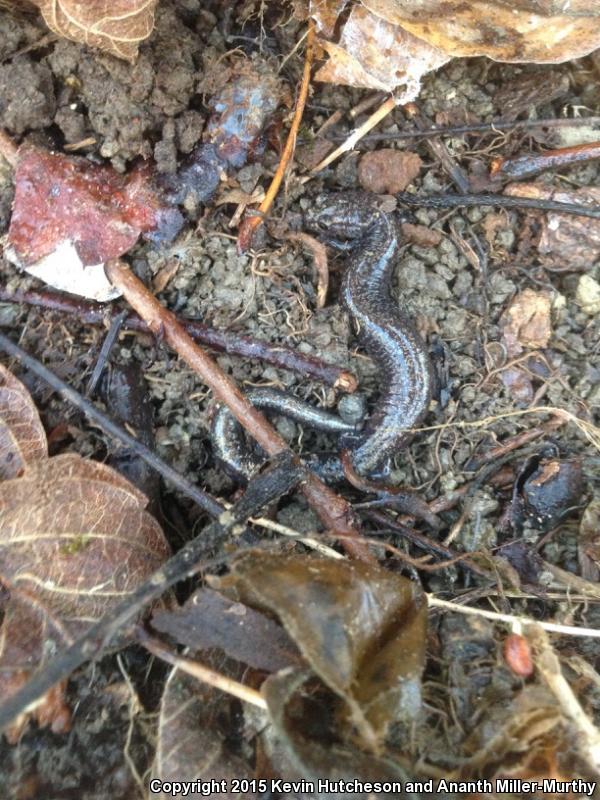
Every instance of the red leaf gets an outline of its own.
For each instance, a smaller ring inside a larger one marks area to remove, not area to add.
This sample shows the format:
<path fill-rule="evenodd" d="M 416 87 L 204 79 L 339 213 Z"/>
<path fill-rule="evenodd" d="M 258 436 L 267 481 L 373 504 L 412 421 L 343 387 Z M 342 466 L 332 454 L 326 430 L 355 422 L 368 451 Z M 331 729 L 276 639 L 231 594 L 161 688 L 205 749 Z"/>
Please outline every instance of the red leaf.
<path fill-rule="evenodd" d="M 8 239 L 23 267 L 31 266 L 54 251 L 61 243 L 72 242 L 84 266 L 99 264 L 123 254 L 135 244 L 140 233 L 155 229 L 161 220 L 162 207 L 149 181 L 149 169 L 143 165 L 133 169 L 128 175 L 121 175 L 109 166 L 92 164 L 84 158 L 64 156 L 26 145 L 19 150 L 15 176 L 16 186 L 15 200 Z"/>

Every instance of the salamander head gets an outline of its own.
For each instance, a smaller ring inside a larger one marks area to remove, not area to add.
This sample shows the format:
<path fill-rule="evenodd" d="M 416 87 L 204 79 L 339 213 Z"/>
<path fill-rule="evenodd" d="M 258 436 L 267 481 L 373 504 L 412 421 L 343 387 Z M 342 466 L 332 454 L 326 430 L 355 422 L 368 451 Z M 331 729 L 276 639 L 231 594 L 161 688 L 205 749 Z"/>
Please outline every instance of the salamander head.
<path fill-rule="evenodd" d="M 317 196 L 314 201 L 314 205 L 305 212 L 304 219 L 306 229 L 317 234 L 322 234 L 323 239 L 350 240 L 362 237 L 369 229 L 381 213 L 374 204 L 374 197 L 366 193 L 354 192 L 330 193 Z"/>

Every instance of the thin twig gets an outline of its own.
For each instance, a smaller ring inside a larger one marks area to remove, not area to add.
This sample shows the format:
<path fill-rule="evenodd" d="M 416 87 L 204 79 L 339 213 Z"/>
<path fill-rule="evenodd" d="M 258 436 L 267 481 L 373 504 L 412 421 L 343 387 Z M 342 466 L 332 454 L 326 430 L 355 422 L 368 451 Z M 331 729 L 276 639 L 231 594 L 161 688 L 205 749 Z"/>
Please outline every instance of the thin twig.
<path fill-rule="evenodd" d="M 271 457 L 289 451 L 289 445 L 258 409 L 253 406 L 236 384 L 190 337 L 171 312 L 162 306 L 154 296 L 124 263 L 114 259 L 106 264 L 105 269 L 108 278 L 146 322 L 151 330 L 162 338 L 202 379 L 211 389 L 216 399 L 225 404 L 240 423 Z M 372 557 L 355 526 L 349 504 L 307 469 L 302 491 L 320 518 L 325 527 L 348 537 L 342 544 L 348 552 L 358 558 L 371 561 Z"/>
<path fill-rule="evenodd" d="M 430 607 L 438 607 L 458 613 L 483 617 L 492 620 L 507 623 L 511 625 L 516 623 L 526 626 L 539 626 L 549 632 L 573 636 L 600 638 L 600 629 L 573 626 L 530 619 L 519 615 L 504 614 L 490 611 L 443 600 L 428 593 L 427 598 Z"/>
<path fill-rule="evenodd" d="M 301 179 L 301 183 L 305 183 L 310 180 L 319 172 L 345 153 L 352 150 L 364 135 L 374 127 L 392 111 L 396 108 L 397 104 L 394 98 L 390 97 L 360 126 L 351 133 L 343 143 L 323 159 L 306 175 Z"/>
<path fill-rule="evenodd" d="M 139 626 L 136 630 L 136 639 L 148 652 L 206 684 L 259 708 L 266 710 L 267 704 L 258 691 L 187 657 L 181 656 L 169 648 L 157 638 L 151 636 Z"/>
<path fill-rule="evenodd" d="M 222 505 L 209 494 L 192 484 L 151 450 L 113 421 L 82 395 L 63 381 L 40 362 L 28 354 L 4 335 L 0 333 L 0 349 L 18 360 L 25 367 L 47 383 L 65 399 L 76 407 L 105 432 L 125 445 L 176 488 L 191 499 L 213 517 L 217 517 L 224 510 Z"/>
<path fill-rule="evenodd" d="M 445 143 L 441 139 L 435 138 L 425 140 L 425 144 L 433 155 L 439 160 L 444 170 L 453 182 L 459 192 L 464 195 L 469 191 L 470 185 L 468 177 L 452 156 L 449 151 Z M 422 112 L 415 103 L 407 103 L 403 108 L 404 113 L 413 121 L 418 129 L 423 130 L 428 130 L 431 126 L 431 122 Z"/>
<path fill-rule="evenodd" d="M 308 356 L 283 344 L 272 344 L 263 340 L 237 334 L 231 331 L 215 329 L 198 321 L 177 317 L 178 321 L 194 339 L 216 351 L 238 356 L 260 360 L 282 369 L 289 370 L 325 383 L 350 394 L 356 390 L 358 382 L 354 374 L 337 366 L 328 364 L 315 356 Z M 119 306 L 112 304 L 100 304 L 52 291 L 25 291 L 18 289 L 13 290 L 0 286 L 0 301 L 26 304 L 72 315 L 82 322 L 95 325 L 109 323 L 120 314 Z M 148 325 L 136 314 L 131 313 L 124 319 L 122 327 L 129 330 L 148 332 Z"/>
<path fill-rule="evenodd" d="M 455 195 L 451 194 L 433 195 L 416 195 L 402 192 L 396 195 L 401 204 L 412 206 L 439 209 L 461 207 L 491 206 L 512 209 L 529 209 L 576 215 L 600 220 L 600 209 L 579 204 L 565 203 L 552 200 L 486 194 L 476 195 Z"/>
<path fill-rule="evenodd" d="M 536 120 L 530 120 L 508 121 L 500 119 L 485 123 L 458 126 L 438 127 L 433 126 L 422 130 L 399 131 L 392 133 L 371 134 L 363 137 L 362 141 L 366 143 L 385 141 L 393 141 L 416 140 L 440 136 L 449 137 L 479 133 L 496 133 L 502 131 L 509 131 L 525 129 L 591 126 L 596 126 L 600 131 L 600 116 L 591 116 L 590 117 L 566 118 L 544 118 Z M 331 141 L 346 140 L 346 134 L 335 134 L 325 138 Z"/>
<path fill-rule="evenodd" d="M 309 20 L 306 41 L 304 69 L 293 118 L 285 145 L 276 171 L 264 198 L 257 211 L 245 218 L 239 228 L 238 241 L 238 249 L 243 252 L 251 246 L 253 236 L 258 227 L 262 224 L 265 216 L 269 211 L 276 197 L 284 177 L 294 155 L 298 130 L 302 119 L 310 85 L 310 78 L 314 49 L 315 27 L 313 20 Z"/>
<path fill-rule="evenodd" d="M 315 269 L 317 273 L 317 297 L 316 304 L 317 308 L 323 308 L 325 305 L 329 282 L 329 273 L 327 253 L 326 247 L 320 242 L 308 234 L 303 232 L 288 232 L 285 237 L 290 241 L 299 243 L 303 245 L 312 253 Z"/>

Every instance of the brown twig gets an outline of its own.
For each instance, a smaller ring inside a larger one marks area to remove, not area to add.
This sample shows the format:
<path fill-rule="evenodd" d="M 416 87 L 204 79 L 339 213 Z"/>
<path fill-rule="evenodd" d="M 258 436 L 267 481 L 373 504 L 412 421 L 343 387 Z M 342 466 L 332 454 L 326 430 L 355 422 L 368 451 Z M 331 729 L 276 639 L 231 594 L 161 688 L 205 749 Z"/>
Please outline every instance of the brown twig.
<path fill-rule="evenodd" d="M 525 155 L 506 158 L 499 157 L 492 160 L 490 171 L 491 177 L 503 180 L 519 180 L 535 176 L 546 170 L 560 168 L 599 159 L 600 155 L 600 141 L 552 150 L 547 150 L 541 153 L 529 153 Z"/>
<path fill-rule="evenodd" d="M 310 78 L 314 49 L 315 28 L 313 20 L 309 20 L 306 39 L 305 58 L 303 74 L 295 110 L 287 140 L 283 150 L 279 164 L 264 198 L 257 211 L 245 218 L 239 228 L 238 245 L 240 252 L 247 250 L 251 245 L 253 236 L 257 228 L 262 224 L 264 217 L 269 211 L 276 197 L 286 172 L 291 162 L 295 149 L 298 130 L 302 119 L 310 85 Z"/>
<path fill-rule="evenodd" d="M 240 335 L 230 331 L 215 329 L 198 321 L 177 317 L 178 321 L 195 340 L 217 351 L 233 355 L 260 360 L 282 369 L 289 370 L 325 383 L 350 394 L 356 390 L 358 382 L 353 373 L 327 363 L 316 357 L 306 355 L 285 345 L 273 344 L 262 340 Z M 0 302 L 23 303 L 75 316 L 84 323 L 97 325 L 109 323 L 121 313 L 117 305 L 111 304 L 102 305 L 71 296 L 50 291 L 36 291 L 10 290 L 0 285 Z M 146 332 L 150 329 L 137 314 L 129 314 L 121 324 L 124 329 Z"/>
<path fill-rule="evenodd" d="M 0 154 L 11 166 L 15 170 L 18 158 L 18 148 L 13 141 L 4 131 L 0 129 Z"/>
<path fill-rule="evenodd" d="M 208 385 L 217 399 L 228 406 L 234 416 L 271 457 L 289 451 L 289 445 L 269 423 L 260 411 L 251 404 L 236 385 L 204 351 L 196 344 L 171 312 L 164 308 L 145 286 L 123 262 L 114 260 L 107 263 L 105 269 L 108 278 L 114 286 L 120 290 L 131 305 L 146 322 L 151 330 L 173 348 L 178 354 Z M 373 559 L 354 524 L 350 507 L 346 501 L 332 491 L 314 475 L 307 471 L 302 491 L 327 529 L 348 537 L 343 544 L 348 553 L 363 560 Z"/>
<path fill-rule="evenodd" d="M 451 179 L 460 193 L 465 195 L 469 190 L 470 186 L 468 177 L 455 161 L 451 155 L 445 143 L 440 139 L 433 138 L 426 141 L 427 146 L 431 152 L 440 162 L 445 171 Z M 404 112 L 414 123 L 419 130 L 426 130 L 431 128 L 431 122 L 421 111 L 415 103 L 409 103 L 402 107 Z"/>
<path fill-rule="evenodd" d="M 342 144 L 330 153 L 315 166 L 310 170 L 309 174 L 302 177 L 301 183 L 305 183 L 340 156 L 353 149 L 360 140 L 374 127 L 392 111 L 396 108 L 397 104 L 394 98 L 390 97 L 360 126 L 349 135 Z"/>

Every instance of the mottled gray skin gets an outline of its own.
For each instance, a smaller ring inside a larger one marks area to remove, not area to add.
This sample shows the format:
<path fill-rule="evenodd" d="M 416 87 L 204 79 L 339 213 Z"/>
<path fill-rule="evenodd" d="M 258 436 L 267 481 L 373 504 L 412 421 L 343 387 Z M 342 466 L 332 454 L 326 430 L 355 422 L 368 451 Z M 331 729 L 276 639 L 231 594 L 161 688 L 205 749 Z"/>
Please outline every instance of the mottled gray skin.
<path fill-rule="evenodd" d="M 390 285 L 399 245 L 399 231 L 397 221 L 393 216 L 378 209 L 371 195 L 360 193 L 347 195 L 329 195 L 318 198 L 315 205 L 305 216 L 305 225 L 331 245 L 349 252 L 347 268 L 341 285 L 340 300 L 357 327 L 359 342 L 379 366 L 381 378 L 381 393 L 374 411 L 363 430 L 358 436 L 344 438 L 341 444 L 350 450 L 355 471 L 364 477 L 382 472 L 382 468 L 403 445 L 408 437 L 402 430 L 417 425 L 426 413 L 431 396 L 432 372 L 427 350 L 412 321 L 391 296 Z"/>

